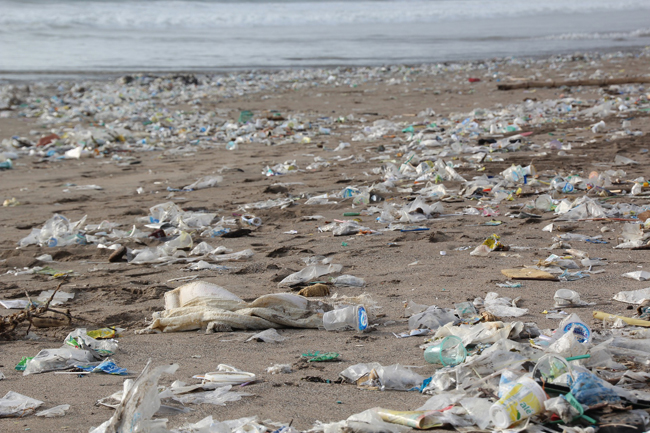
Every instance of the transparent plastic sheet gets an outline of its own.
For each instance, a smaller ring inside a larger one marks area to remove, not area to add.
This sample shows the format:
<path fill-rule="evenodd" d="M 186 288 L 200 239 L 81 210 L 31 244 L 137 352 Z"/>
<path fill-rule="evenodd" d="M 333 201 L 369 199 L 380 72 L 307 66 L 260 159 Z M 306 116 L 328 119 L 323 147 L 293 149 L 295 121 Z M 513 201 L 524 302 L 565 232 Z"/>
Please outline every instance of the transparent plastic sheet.
<path fill-rule="evenodd" d="M 233 385 L 226 385 L 211 391 L 200 392 L 196 392 L 173 397 L 173 399 L 183 404 L 209 404 L 225 406 L 226 402 L 232 402 L 241 400 L 242 397 L 246 396 L 250 396 L 253 394 L 236 392 L 231 391 Z"/>
<path fill-rule="evenodd" d="M 485 415 L 490 412 L 489 411 L 492 404 L 489 400 L 481 398 L 463 398 L 460 402 L 476 425 L 483 430 L 487 428 L 490 423 L 490 418 Z"/>
<path fill-rule="evenodd" d="M 425 378 L 406 367 L 399 364 L 387 366 L 383 366 L 378 363 L 370 363 L 366 364 L 355 364 L 342 371 L 339 375 L 348 381 L 360 385 L 359 380 L 364 381 L 365 375 L 376 377 L 379 383 L 373 383 L 372 385 L 368 382 L 363 382 L 364 386 L 371 386 L 376 387 L 381 390 L 400 390 L 405 391 L 421 385 Z M 375 375 L 370 374 L 374 371 Z"/>
<path fill-rule="evenodd" d="M 281 335 L 274 329 L 268 329 L 261 332 L 253 335 L 246 340 L 246 342 L 253 341 L 263 342 L 270 343 L 279 343 L 287 339 Z"/>
<path fill-rule="evenodd" d="M 640 305 L 646 300 L 650 300 L 650 288 L 641 289 L 629 291 L 622 291 L 617 293 L 613 298 L 615 300 L 626 303 Z"/>
<path fill-rule="evenodd" d="M 100 357 L 88 350 L 75 349 L 67 346 L 57 349 L 45 349 L 40 351 L 34 358 L 27 362 L 23 375 L 27 375 L 59 370 L 64 370 L 72 367 L 76 364 L 88 364 L 97 361 Z"/>
<path fill-rule="evenodd" d="M 360 413 L 348 417 L 347 420 L 334 423 L 324 424 L 318 420 L 312 429 L 313 432 L 334 433 L 346 433 L 352 431 L 356 433 L 404 433 L 411 429 L 411 427 L 391 423 L 384 421 L 374 409 L 369 409 Z"/>
<path fill-rule="evenodd" d="M 442 309 L 436 306 L 430 306 L 425 311 L 413 315 L 409 319 L 408 323 L 409 329 L 418 329 L 423 328 L 435 330 L 450 323 L 457 323 L 460 319 L 455 315 L 455 310 L 449 309 Z"/>
<path fill-rule="evenodd" d="M 0 418 L 7 417 L 23 417 L 31 414 L 39 407 L 43 404 L 43 402 L 20 394 L 13 391 L 8 391 L 0 400 Z"/>
<path fill-rule="evenodd" d="M 89 336 L 85 328 L 79 328 L 68 334 L 64 341 L 64 343 L 75 348 L 85 350 L 93 350 L 100 356 L 109 356 L 115 354 L 118 349 L 118 344 L 116 340 L 110 339 L 104 339 L 98 340 Z"/>
<path fill-rule="evenodd" d="M 464 346 L 479 344 L 491 344 L 503 339 L 517 339 L 524 328 L 523 322 L 514 322 L 506 323 L 498 321 L 496 322 L 484 322 L 473 325 L 461 324 L 455 327 L 453 322 L 448 323 L 437 330 L 432 339 L 437 339 L 452 335 L 462 338 Z"/>
<path fill-rule="evenodd" d="M 319 277 L 323 275 L 340 272 L 343 266 L 339 264 L 332 264 L 328 265 L 311 265 L 306 267 L 299 271 L 288 276 L 278 283 L 278 287 L 289 287 L 303 283 Z"/>
<path fill-rule="evenodd" d="M 335 278 L 330 282 L 336 286 L 362 287 L 366 286 L 365 279 L 361 278 L 350 275 L 342 275 Z"/>
<path fill-rule="evenodd" d="M 167 433 L 166 419 L 151 419 L 161 406 L 158 390 L 158 382 L 161 375 L 166 374 L 173 374 L 178 368 L 177 364 L 155 367 L 151 368 L 151 361 L 149 361 L 141 373 L 134 381 L 128 380 L 124 382 L 124 389 L 121 401 L 112 417 L 97 427 L 92 429 L 89 433 L 134 433 L 138 432 L 161 433 Z"/>
<path fill-rule="evenodd" d="M 64 404 L 62 405 L 56 406 L 36 413 L 35 416 L 48 418 L 59 417 L 64 416 L 70 408 L 70 404 Z"/>
<path fill-rule="evenodd" d="M 498 317 L 518 317 L 528 313 L 528 309 L 513 307 L 511 298 L 502 297 L 500 298 L 498 294 L 494 292 L 490 292 L 485 296 L 484 305 L 486 310 Z"/>

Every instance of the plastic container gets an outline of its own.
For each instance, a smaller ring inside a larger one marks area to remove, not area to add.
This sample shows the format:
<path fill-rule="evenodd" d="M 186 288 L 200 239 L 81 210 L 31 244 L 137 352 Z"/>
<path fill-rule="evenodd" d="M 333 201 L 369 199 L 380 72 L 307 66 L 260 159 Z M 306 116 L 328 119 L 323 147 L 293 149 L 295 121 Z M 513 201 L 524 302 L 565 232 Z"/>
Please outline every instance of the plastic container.
<path fill-rule="evenodd" d="M 261 218 L 257 217 L 253 215 L 243 215 L 241 218 L 242 222 L 249 225 L 254 226 L 256 227 L 261 226 L 262 222 Z"/>
<path fill-rule="evenodd" d="M 350 306 L 324 313 L 323 318 L 323 325 L 326 330 L 331 331 L 343 329 L 350 327 L 359 331 L 364 331 L 368 326 L 368 320 L 367 313 L 364 307 L 360 305 L 356 306 Z"/>
<path fill-rule="evenodd" d="M 591 331 L 589 327 L 586 323 L 581 320 L 577 314 L 571 314 L 561 322 L 558 331 L 563 334 L 568 332 L 573 328 L 573 333 L 578 336 L 578 342 L 583 343 L 590 343 L 592 338 Z"/>
<path fill-rule="evenodd" d="M 551 211 L 552 209 L 553 203 L 552 198 L 550 195 L 546 194 L 541 194 L 543 195 L 538 196 L 535 201 L 535 208 L 541 211 Z"/>
<path fill-rule="evenodd" d="M 431 364 L 441 364 L 444 366 L 455 366 L 465 361 L 467 354 L 461 338 L 456 336 L 447 336 L 438 344 L 427 348 L 424 353 L 424 359 Z"/>
<path fill-rule="evenodd" d="M 556 291 L 554 296 L 555 306 L 557 308 L 572 307 L 570 306 L 580 305 L 581 301 L 579 293 L 569 289 L 560 289 Z"/>
<path fill-rule="evenodd" d="M 520 378 L 510 391 L 495 403 L 490 409 L 490 417 L 495 427 L 499 429 L 505 429 L 514 424 L 544 411 L 544 402 L 548 397 L 542 388 L 531 378 L 525 376 Z"/>

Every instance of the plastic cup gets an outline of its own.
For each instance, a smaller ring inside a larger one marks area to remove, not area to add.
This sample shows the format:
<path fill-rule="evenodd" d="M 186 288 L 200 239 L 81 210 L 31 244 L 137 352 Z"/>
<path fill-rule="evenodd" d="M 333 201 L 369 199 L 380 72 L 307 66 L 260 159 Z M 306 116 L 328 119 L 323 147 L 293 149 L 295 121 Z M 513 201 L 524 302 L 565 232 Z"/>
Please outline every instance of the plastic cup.
<path fill-rule="evenodd" d="M 514 424 L 540 413 L 544 410 L 544 402 L 548 397 L 542 388 L 531 378 L 525 376 L 520 378 L 508 393 L 507 393 L 492 406 L 489 411 L 490 417 L 495 427 L 499 429 L 505 429 Z"/>
<path fill-rule="evenodd" d="M 467 353 L 461 338 L 454 336 L 447 336 L 438 344 L 427 348 L 424 353 L 424 357 L 426 361 L 432 364 L 441 364 L 444 366 L 455 366 L 465 361 Z"/>

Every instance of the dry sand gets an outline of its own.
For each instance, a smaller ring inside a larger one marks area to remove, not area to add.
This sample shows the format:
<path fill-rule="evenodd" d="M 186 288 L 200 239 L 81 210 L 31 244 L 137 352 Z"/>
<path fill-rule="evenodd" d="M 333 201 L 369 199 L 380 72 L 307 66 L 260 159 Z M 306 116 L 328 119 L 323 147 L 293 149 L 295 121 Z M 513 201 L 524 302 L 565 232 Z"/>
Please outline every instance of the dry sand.
<path fill-rule="evenodd" d="M 570 283 L 525 281 L 520 289 L 500 289 L 494 284 L 506 280 L 499 270 L 532 264 L 546 257 L 554 234 L 540 231 L 555 215 L 546 212 L 540 222 L 507 218 L 508 207 L 529 200 L 527 196 L 499 204 L 501 227 L 481 226 L 491 218 L 479 216 L 454 216 L 426 221 L 429 232 L 337 237 L 318 231 L 319 221 L 300 221 L 302 215 L 322 214 L 329 222 L 352 210 L 350 200 L 335 205 L 305 206 L 303 199 L 291 208 L 254 211 L 264 222 L 250 237 L 206 240 L 213 246 L 224 245 L 237 251 L 250 247 L 256 253 L 250 262 L 233 264 L 240 270 L 228 272 L 198 271 L 199 278 L 221 285 L 246 300 L 278 291 L 278 279 L 303 267 L 302 257 L 323 254 L 344 265 L 344 272 L 366 279 L 366 288 L 337 288 L 336 292 L 346 295 L 372 294 L 384 313 L 375 332 L 364 334 L 288 329 L 279 332 L 288 339 L 280 344 L 244 342 L 252 331 L 205 335 L 203 331 L 154 335 L 135 335 L 154 311 L 163 309 L 162 293 L 181 284 L 167 280 L 192 275 L 180 264 L 158 267 L 108 262 L 109 252 L 93 245 L 51 248 L 32 246 L 16 249 L 18 241 L 57 212 L 75 221 L 87 214 L 89 224 L 106 220 L 130 226 L 152 206 L 168 201 L 166 188 L 187 185 L 202 176 L 222 171 L 224 181 L 215 188 L 175 194 L 172 199 L 185 209 L 205 209 L 229 217 L 245 203 L 278 197 L 321 194 L 382 181 L 372 171 L 382 161 L 369 161 L 380 144 L 398 150 L 391 136 L 370 143 L 350 141 L 359 124 L 354 122 L 333 127 L 332 135 L 316 137 L 311 144 L 243 145 L 237 150 L 211 149 L 180 157 L 157 152 L 133 153 L 140 164 L 121 167 L 107 159 L 44 161 L 37 157 L 20 158 L 13 169 L 0 172 L 2 199 L 15 197 L 22 205 L 1 208 L 0 222 L 0 298 L 8 299 L 55 288 L 58 282 L 47 276 L 3 274 L 8 270 L 36 265 L 35 257 L 48 252 L 56 261 L 53 268 L 77 272 L 63 287 L 76 296 L 68 305 L 76 319 L 70 328 L 32 330 L 40 338 L 26 341 L 23 329 L 15 341 L 0 342 L 0 370 L 7 376 L 0 384 L 0 395 L 12 390 L 45 401 L 44 408 L 66 403 L 73 407 L 64 418 L 0 419 L 0 432 L 47 431 L 85 432 L 109 418 L 113 410 L 95 405 L 95 401 L 120 389 L 123 377 L 95 374 L 85 377 L 47 373 L 24 377 L 13 368 L 22 356 L 33 356 L 42 349 L 59 347 L 64 337 L 74 328 L 113 325 L 129 329 L 119 339 L 120 349 L 114 360 L 136 374 L 150 357 L 155 365 L 180 363 L 177 374 L 161 378 L 165 386 L 176 380 L 192 382 L 191 376 L 212 371 L 222 362 L 257 374 L 263 382 L 242 389 L 255 395 L 225 406 L 197 405 L 188 413 L 170 416 L 170 426 L 175 427 L 212 415 L 218 421 L 254 415 L 308 429 L 317 420 L 330 423 L 375 406 L 409 411 L 422 405 L 428 397 L 415 392 L 378 392 L 358 390 L 352 385 L 308 382 L 310 376 L 334 381 L 343 369 L 359 362 L 412 365 L 425 377 L 436 369 L 422 360 L 423 337 L 396 339 L 392 333 L 408 330 L 402 304 L 409 301 L 445 307 L 495 291 L 507 297 L 521 297 L 520 305 L 530 310 L 521 320 L 537 323 L 540 328 L 554 328 L 558 321 L 546 319 L 542 312 L 553 307 L 553 293 L 561 287 L 578 291 L 584 300 L 597 303 L 596 309 L 630 316 L 633 312 L 611 299 L 616 291 L 643 288 L 648 284 L 619 277 L 646 264 L 647 251 L 613 250 L 621 222 L 579 222 L 577 233 L 603 236 L 610 244 L 576 243 L 576 247 L 609 260 L 606 272 Z M 459 70 L 432 76 L 410 75 L 408 81 L 369 80 L 355 87 L 330 85 L 293 89 L 284 87 L 220 100 L 202 100 L 199 106 L 169 106 L 169 110 L 229 109 L 234 120 L 240 110 L 278 110 L 285 115 L 302 112 L 309 118 L 355 115 L 371 122 L 380 118 L 404 123 L 429 106 L 440 116 L 523 101 L 531 97 L 539 101 L 570 95 L 588 101 L 603 97 L 603 90 L 595 87 L 500 91 L 484 72 Z M 587 174 L 592 170 L 603 171 L 618 152 L 637 160 L 641 165 L 624 167 L 630 179 L 648 175 L 648 135 L 609 142 L 585 128 L 588 122 L 581 120 L 532 128 L 529 140 L 541 145 L 553 138 L 576 140 L 570 158 L 550 151 L 547 157 L 532 157 L 530 151 L 498 154 L 506 161 L 485 164 L 485 174 L 496 175 L 512 164 L 528 165 L 532 160 L 540 173 L 558 172 Z M 560 69 L 548 70 L 548 63 L 502 65 L 501 74 L 516 77 L 564 78 L 574 70 L 590 74 L 597 69 L 616 77 L 647 73 L 648 57 L 623 57 L 606 60 L 566 59 Z M 339 162 L 325 169 L 271 177 L 262 176 L 263 167 L 296 158 L 299 168 L 310 164 L 316 156 L 331 157 L 339 141 L 353 144 L 338 155 L 364 154 L 366 163 Z M 276 363 L 296 363 L 302 353 L 314 350 L 340 352 L 340 362 L 321 363 L 283 375 L 268 375 L 264 369 Z M 0 120 L 0 139 L 41 129 L 38 119 L 20 118 L 14 113 Z M 492 233 L 500 234 L 505 245 L 531 247 L 483 257 L 469 256 L 470 251 Z M 66 183 L 101 185 L 102 191 L 64 191 Z M 649 131 L 648 112 L 634 114 L 633 128 Z M 268 186 L 277 182 L 304 182 L 279 193 L 268 192 Z M 467 200 L 444 204 L 447 214 L 477 203 Z M 409 194 L 393 192 L 385 197 L 401 204 Z M 459 173 L 468 178 L 482 174 L 461 167 Z M 577 311 L 592 325 L 591 308 Z M 379 229 L 372 216 L 362 216 L 363 223 Z M 613 116 L 604 121 L 618 125 L 622 119 Z M 469 83 L 467 78 L 479 74 L 481 82 Z M 458 189 L 458 182 L 444 182 L 447 187 Z"/>

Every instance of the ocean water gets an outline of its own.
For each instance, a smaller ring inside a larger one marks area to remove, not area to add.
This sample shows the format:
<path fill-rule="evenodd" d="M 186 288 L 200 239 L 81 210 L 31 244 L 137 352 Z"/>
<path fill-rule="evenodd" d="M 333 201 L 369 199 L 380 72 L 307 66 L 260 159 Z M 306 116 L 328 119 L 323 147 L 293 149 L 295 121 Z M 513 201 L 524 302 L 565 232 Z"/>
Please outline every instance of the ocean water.
<path fill-rule="evenodd" d="M 220 71 L 244 69 L 352 65 L 411 64 L 511 56 L 533 56 L 545 54 L 631 48 L 650 45 L 650 0 L 346 0 L 41 0 L 0 0 L 0 78 L 32 77 L 42 74 L 63 75 L 156 71 Z"/>

